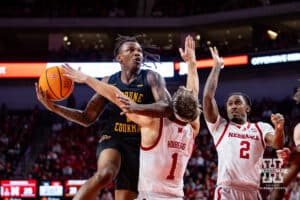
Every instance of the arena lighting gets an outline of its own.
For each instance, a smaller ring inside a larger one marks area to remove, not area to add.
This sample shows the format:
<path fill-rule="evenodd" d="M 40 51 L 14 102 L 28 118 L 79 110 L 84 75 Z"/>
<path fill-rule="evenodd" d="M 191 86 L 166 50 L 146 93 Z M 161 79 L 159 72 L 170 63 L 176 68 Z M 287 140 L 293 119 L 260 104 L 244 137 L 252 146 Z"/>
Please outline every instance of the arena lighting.
<path fill-rule="evenodd" d="M 224 61 L 224 65 L 227 67 L 230 66 L 234 66 L 247 65 L 248 63 L 248 55 L 241 55 L 237 56 L 223 57 Z M 198 60 L 197 63 L 197 68 L 211 68 L 213 64 L 213 60 L 211 59 L 205 59 L 201 60 Z M 175 70 L 179 71 L 179 74 L 182 75 L 187 74 L 187 65 L 183 62 L 177 62 L 179 63 L 175 63 Z"/>
<path fill-rule="evenodd" d="M 278 36 L 278 33 L 272 30 L 267 30 L 267 34 L 271 40 L 275 40 Z"/>
<path fill-rule="evenodd" d="M 35 63 L 25 62 L 19 63 L 0 63 L 0 78 L 38 78 L 43 71 L 46 67 L 62 65 L 67 62 L 56 63 L 52 62 L 48 63 L 44 62 Z M 80 62 L 67 63 L 72 67 L 76 69 L 80 67 L 82 72 L 86 73 L 94 77 L 101 78 L 112 74 L 120 70 L 120 65 L 116 62 L 84 62 L 86 63 Z M 151 69 L 158 72 L 164 77 L 174 77 L 174 62 L 162 62 L 160 63 L 145 63 L 146 66 L 141 67 Z"/>
<path fill-rule="evenodd" d="M 251 65 L 255 66 L 258 65 L 274 64 L 279 63 L 295 62 L 300 61 L 300 52 L 292 52 L 294 53 L 282 54 L 270 55 L 266 56 L 262 56 L 252 57 L 250 61 Z"/>

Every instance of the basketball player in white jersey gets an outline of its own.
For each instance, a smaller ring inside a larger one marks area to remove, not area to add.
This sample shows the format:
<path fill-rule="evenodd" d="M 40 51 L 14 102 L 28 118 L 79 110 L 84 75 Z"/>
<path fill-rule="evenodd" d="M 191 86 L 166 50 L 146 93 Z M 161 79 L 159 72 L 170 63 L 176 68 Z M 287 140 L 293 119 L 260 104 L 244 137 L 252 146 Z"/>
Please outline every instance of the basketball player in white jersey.
<path fill-rule="evenodd" d="M 182 86 L 177 90 L 170 101 L 170 104 L 159 104 L 159 103 L 144 105 L 136 104 L 130 100 L 117 88 L 113 86 L 97 80 L 80 72 L 67 67 L 64 68 L 67 76 L 77 82 L 86 83 L 98 93 L 114 103 L 121 108 L 125 108 L 127 117 L 134 122 L 140 125 L 142 137 L 140 153 L 140 163 L 138 187 L 139 194 L 137 199 L 142 200 L 160 200 L 165 199 L 172 200 L 183 199 L 184 195 L 183 188 L 183 178 L 186 167 L 193 150 L 194 144 L 194 139 L 199 131 L 200 125 L 199 118 L 200 112 L 198 99 L 199 83 L 196 66 L 195 49 L 195 42 L 191 36 L 187 36 L 185 43 L 185 51 L 180 49 L 181 56 L 188 65 L 188 75 L 186 88 Z M 150 110 L 155 111 L 153 115 L 162 113 L 160 117 L 147 116 L 133 113 L 132 110 L 143 110 L 143 107 L 152 107 Z"/>
<path fill-rule="evenodd" d="M 269 199 L 272 200 L 279 200 L 283 199 L 285 193 L 285 189 L 281 189 L 285 187 L 286 187 L 294 180 L 298 173 L 300 173 L 300 122 L 298 122 L 298 123 L 295 127 L 293 133 L 293 139 L 296 147 L 295 147 L 291 152 L 289 148 L 284 148 L 281 150 L 277 150 L 277 154 L 278 158 L 281 158 L 287 165 L 287 171 L 288 172 L 283 175 L 283 183 L 280 188 L 274 189 L 271 193 Z M 298 103 L 296 104 L 300 104 L 300 86 L 297 90 L 296 94 L 294 96 L 294 100 Z"/>
<path fill-rule="evenodd" d="M 204 88 L 203 101 L 203 111 L 206 123 L 215 143 L 218 155 L 218 170 L 217 187 L 215 191 L 215 199 L 244 200 L 260 199 L 259 187 L 260 185 L 260 172 L 264 150 L 267 144 L 275 148 L 282 148 L 284 144 L 284 117 L 280 114 L 272 114 L 271 120 L 276 130 L 269 124 L 263 122 L 253 123 L 248 122 L 247 115 L 250 112 L 251 106 L 249 98 L 245 95 L 241 93 L 233 93 L 227 98 L 226 105 L 228 120 L 220 116 L 217 104 L 215 99 L 215 95 L 220 71 L 224 64 L 223 59 L 219 57 L 216 47 L 210 49 L 214 62 L 213 67 L 209 75 Z"/>

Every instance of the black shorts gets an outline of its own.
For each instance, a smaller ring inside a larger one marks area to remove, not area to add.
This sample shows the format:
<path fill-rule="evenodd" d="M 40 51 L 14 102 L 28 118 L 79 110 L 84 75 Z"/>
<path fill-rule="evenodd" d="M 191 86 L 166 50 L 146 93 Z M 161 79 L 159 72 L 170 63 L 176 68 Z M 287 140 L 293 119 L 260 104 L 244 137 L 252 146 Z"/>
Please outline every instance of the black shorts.
<path fill-rule="evenodd" d="M 138 179 L 139 171 L 139 158 L 140 146 L 141 140 L 140 135 L 130 136 L 124 136 L 108 135 L 112 137 L 103 140 L 98 144 L 97 149 L 97 160 L 101 151 L 108 148 L 112 148 L 118 150 L 121 155 L 121 165 L 120 170 L 117 176 L 114 181 L 115 185 L 115 189 L 123 189 L 132 191 L 137 192 Z"/>

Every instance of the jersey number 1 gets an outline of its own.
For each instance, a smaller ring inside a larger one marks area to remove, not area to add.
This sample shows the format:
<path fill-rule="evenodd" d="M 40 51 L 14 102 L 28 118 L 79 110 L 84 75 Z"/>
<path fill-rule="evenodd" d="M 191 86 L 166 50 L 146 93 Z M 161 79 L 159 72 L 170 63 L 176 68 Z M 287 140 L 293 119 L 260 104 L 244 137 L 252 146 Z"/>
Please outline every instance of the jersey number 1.
<path fill-rule="evenodd" d="M 242 148 L 240 150 L 240 158 L 247 159 L 249 159 L 250 156 L 248 151 L 250 150 L 250 143 L 247 141 L 241 141 L 240 144 Z"/>
<path fill-rule="evenodd" d="M 178 157 L 178 153 L 173 153 L 172 156 L 172 164 L 168 177 L 167 175 L 167 179 L 172 180 L 176 177 L 174 175 L 175 171 Z"/>

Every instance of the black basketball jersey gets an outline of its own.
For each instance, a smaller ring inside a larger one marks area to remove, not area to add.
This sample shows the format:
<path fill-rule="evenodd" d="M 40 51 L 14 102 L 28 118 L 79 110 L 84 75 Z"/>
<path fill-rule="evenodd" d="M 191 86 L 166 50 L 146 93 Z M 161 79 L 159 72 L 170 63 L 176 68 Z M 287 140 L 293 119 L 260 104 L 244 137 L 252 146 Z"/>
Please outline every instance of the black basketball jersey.
<path fill-rule="evenodd" d="M 147 81 L 147 74 L 149 70 L 141 70 L 136 79 L 129 84 L 124 84 L 121 80 L 121 72 L 118 72 L 110 76 L 108 83 L 115 86 L 123 92 L 123 94 L 131 99 L 135 102 L 141 104 L 147 104 L 155 102 L 152 92 L 151 88 Z M 131 121 L 124 115 L 120 115 L 121 109 L 111 102 L 109 101 L 104 110 L 105 114 L 105 124 L 103 128 L 100 132 L 101 133 L 109 135 L 113 134 L 124 135 L 140 135 L 140 127 L 136 124 Z"/>

